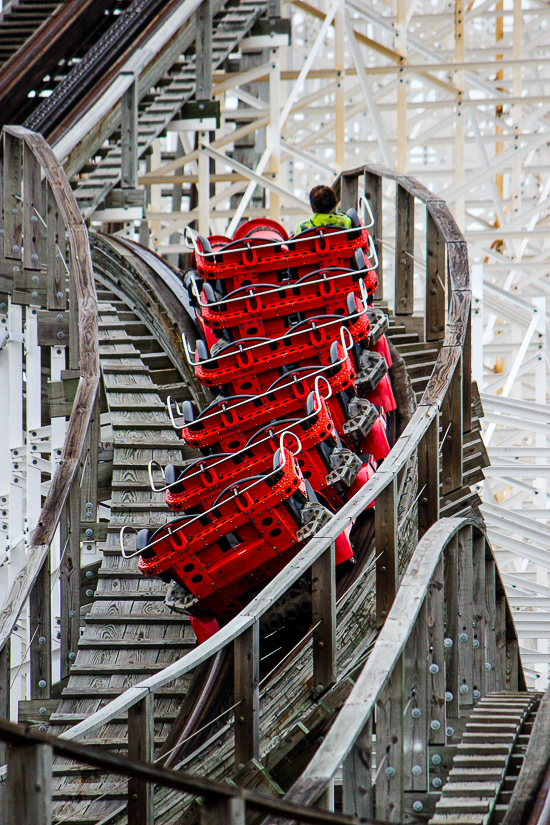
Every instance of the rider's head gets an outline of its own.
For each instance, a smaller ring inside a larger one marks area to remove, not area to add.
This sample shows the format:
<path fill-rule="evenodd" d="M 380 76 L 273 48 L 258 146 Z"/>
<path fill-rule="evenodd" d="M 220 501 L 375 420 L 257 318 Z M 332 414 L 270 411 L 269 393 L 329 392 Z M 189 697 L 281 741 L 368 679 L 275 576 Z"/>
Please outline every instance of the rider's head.
<path fill-rule="evenodd" d="M 333 189 L 330 187 L 323 185 L 318 185 L 312 189 L 309 196 L 311 207 L 314 213 L 318 213 L 329 214 L 335 210 L 337 203 L 337 199 Z"/>

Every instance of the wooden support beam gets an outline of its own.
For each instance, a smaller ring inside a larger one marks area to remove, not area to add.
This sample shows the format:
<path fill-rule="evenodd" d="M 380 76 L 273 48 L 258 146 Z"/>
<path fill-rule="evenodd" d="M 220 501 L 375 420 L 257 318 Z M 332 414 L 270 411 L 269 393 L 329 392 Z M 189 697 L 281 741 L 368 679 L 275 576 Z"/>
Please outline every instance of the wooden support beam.
<path fill-rule="evenodd" d="M 496 588 L 496 564 L 493 558 L 486 557 L 485 564 L 485 627 L 486 633 L 485 644 L 486 658 L 484 664 L 484 685 L 483 696 L 498 689 L 497 646 L 497 637 Z"/>
<path fill-rule="evenodd" d="M 445 560 L 445 627 L 444 636 L 445 658 L 446 688 L 447 693 L 446 710 L 448 718 L 458 719 L 459 715 L 459 668 L 458 645 L 459 621 L 458 564 L 458 538 L 456 534 L 447 545 Z"/>
<path fill-rule="evenodd" d="M 375 818 L 387 822 L 402 823 L 403 784 L 403 656 L 400 655 L 391 674 L 376 703 L 377 711 L 376 731 L 377 741 L 377 753 L 376 802 Z"/>
<path fill-rule="evenodd" d="M 426 241 L 426 276 L 425 299 L 425 341 L 432 341 L 442 340 L 444 336 L 445 320 L 445 294 L 446 272 L 446 247 L 444 238 L 430 211 L 426 209 L 427 232 Z"/>
<path fill-rule="evenodd" d="M 469 525 L 458 532 L 458 627 L 458 638 L 456 642 L 458 650 L 459 670 L 459 701 L 462 715 L 469 713 L 473 702 L 473 656 L 474 652 L 472 635 L 473 623 L 473 572 L 472 549 L 472 529 Z"/>
<path fill-rule="evenodd" d="M 340 178 L 340 207 L 341 211 L 345 212 L 350 208 L 358 209 L 359 184 L 359 175 L 355 174 L 347 175 L 343 173 Z"/>
<path fill-rule="evenodd" d="M 234 704 L 239 705 L 235 709 L 235 765 L 244 767 L 250 760 L 259 758 L 259 623 L 255 622 L 253 626 L 245 631 L 234 640 Z"/>
<path fill-rule="evenodd" d="M 343 763 L 343 813 L 361 820 L 372 819 L 374 815 L 374 791 L 372 781 L 372 717 L 370 717 L 356 741 L 352 750 Z"/>
<path fill-rule="evenodd" d="M 210 800 L 205 800 L 201 808 L 201 825 L 245 825 L 246 821 L 245 812 L 246 808 L 244 799 L 240 797 L 234 797 L 229 799 L 221 799 L 216 801 Z"/>
<path fill-rule="evenodd" d="M 48 556 L 44 562 L 32 589 L 29 602 L 30 610 L 30 618 L 29 631 L 31 640 L 30 653 L 30 691 L 31 699 L 49 699 L 51 695 L 52 677 L 52 636 L 51 613 L 51 588 L 50 557 Z"/>
<path fill-rule="evenodd" d="M 82 521 L 95 523 L 97 519 L 98 491 L 98 475 L 100 428 L 100 393 L 98 392 L 95 401 L 93 410 L 88 429 L 85 448 L 82 459 L 82 464 L 85 470 L 82 474 L 80 493 Z"/>
<path fill-rule="evenodd" d="M 337 677 L 336 652 L 336 595 L 335 572 L 335 547 L 333 543 L 312 566 L 312 620 L 314 629 L 312 642 L 313 648 L 313 695 L 315 699 L 335 682 Z"/>
<path fill-rule="evenodd" d="M 132 83 L 124 93 L 121 100 L 121 188 L 126 189 L 137 189 L 138 183 L 138 80 L 135 74 Z"/>
<path fill-rule="evenodd" d="M 23 183 L 24 193 L 23 216 L 24 252 L 24 265 L 25 269 L 40 270 L 42 264 L 46 262 L 45 237 L 45 230 L 43 222 L 45 218 L 43 199 L 43 191 L 41 181 L 41 170 L 39 164 L 30 148 L 24 143 L 23 148 Z"/>
<path fill-rule="evenodd" d="M 441 406 L 441 439 L 442 482 L 441 487 L 443 496 L 462 487 L 463 478 L 462 463 L 463 459 L 462 396 L 462 358 L 460 358 L 455 369 Z"/>
<path fill-rule="evenodd" d="M 439 478 L 439 415 L 436 415 L 422 439 L 418 447 L 418 536 L 419 540 L 439 518 L 439 505 L 440 501 Z"/>
<path fill-rule="evenodd" d="M 365 198 L 369 203 L 374 219 L 374 226 L 368 230 L 373 238 L 375 248 L 379 263 L 377 271 L 378 279 L 378 287 L 374 296 L 376 300 L 383 300 L 383 247 L 382 243 L 383 237 L 383 202 L 382 187 L 383 179 L 381 175 L 365 170 L 364 175 L 364 184 Z M 368 224 L 367 215 L 363 215 L 363 220 Z"/>
<path fill-rule="evenodd" d="M 473 612 L 474 616 L 473 637 L 473 699 L 477 701 L 476 691 L 479 691 L 479 699 L 484 695 L 484 687 L 485 675 L 484 666 L 486 658 L 485 642 L 486 638 L 485 619 L 485 569 L 486 543 L 484 535 L 475 533 L 473 537 L 472 554 L 473 594 Z"/>
<path fill-rule="evenodd" d="M 377 622 L 379 626 L 383 623 L 389 612 L 397 590 L 398 565 L 397 554 L 397 478 L 394 477 L 376 499 L 375 511 L 376 563 L 376 610 Z"/>
<path fill-rule="evenodd" d="M 211 0 L 202 0 L 196 12 L 196 100 L 210 100 L 212 97 L 212 17 Z"/>
<path fill-rule="evenodd" d="M 0 719 L 10 719 L 10 694 L 11 672 L 11 639 L 8 639 L 4 646 L 0 651 Z M 0 741 L 0 763 L 5 765 L 6 759 L 7 744 L 3 741 Z"/>
<path fill-rule="evenodd" d="M 445 655 L 444 638 L 445 634 L 444 615 L 444 558 L 442 555 L 437 564 L 429 586 L 426 598 L 426 619 L 429 649 L 428 662 L 428 705 L 429 745 L 446 745 L 446 719 L 445 694 L 446 690 L 445 675 Z"/>
<path fill-rule="evenodd" d="M 4 257 L 20 261 L 22 257 L 22 241 L 23 207 L 21 195 L 22 174 L 21 151 L 21 144 L 18 138 L 4 131 L 3 180 L 4 212 Z"/>
<path fill-rule="evenodd" d="M 411 315 L 414 309 L 414 197 L 402 185 L 396 184 L 396 228 L 395 251 L 395 315 Z"/>
<path fill-rule="evenodd" d="M 48 309 L 66 309 L 67 303 L 67 271 L 64 259 L 65 251 L 65 232 L 59 208 L 49 182 L 46 187 L 46 213 L 45 218 L 47 226 L 46 237 L 47 292 L 47 303 Z"/>
<path fill-rule="evenodd" d="M 51 825 L 52 819 L 52 747 L 46 744 L 35 744 L 15 745 L 11 744 L 7 754 L 7 825 Z"/>
<path fill-rule="evenodd" d="M 70 667 L 75 660 L 80 634 L 80 489 L 79 481 L 80 473 L 77 472 L 68 496 L 68 500 L 63 512 L 60 523 L 61 557 L 59 572 L 60 586 L 60 677 L 62 679 L 69 675 Z"/>
<path fill-rule="evenodd" d="M 426 792 L 428 788 L 428 716 L 427 712 L 428 662 L 428 646 L 427 607 L 424 601 L 405 646 L 403 663 L 404 669 L 403 683 L 404 687 L 405 705 L 403 723 L 403 763 L 404 791 Z"/>
<path fill-rule="evenodd" d="M 154 694 L 150 693 L 128 710 L 128 757 L 145 763 L 152 763 L 154 758 Z M 130 777 L 128 784 L 128 825 L 154 825 L 154 785 L 138 777 Z"/>

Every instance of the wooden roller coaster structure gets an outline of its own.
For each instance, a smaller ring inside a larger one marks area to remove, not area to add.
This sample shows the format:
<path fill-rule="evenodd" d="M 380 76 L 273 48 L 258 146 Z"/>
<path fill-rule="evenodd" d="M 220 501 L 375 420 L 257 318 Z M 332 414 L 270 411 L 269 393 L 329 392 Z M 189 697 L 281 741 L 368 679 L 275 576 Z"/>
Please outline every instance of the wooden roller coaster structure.
<path fill-rule="evenodd" d="M 24 605 L 30 604 L 30 698 L 45 703 L 52 697 L 51 645 L 39 642 L 51 638 L 50 551 L 57 528 L 61 529 L 64 567 L 73 574 L 61 578 L 62 615 L 60 636 L 64 708 L 48 722 L 65 728 L 58 738 L 0 723 L 0 739 L 7 743 L 7 802 L 10 821 L 57 822 L 154 823 L 184 820 L 244 824 L 247 811 L 306 822 L 387 821 L 451 822 L 452 799 L 461 801 L 456 810 L 479 812 L 484 824 L 493 815 L 525 721 L 536 708 L 538 696 L 527 692 L 513 620 L 482 520 L 471 513 L 469 456 L 475 453 L 474 469 L 479 470 L 470 378 L 470 287 L 467 247 L 446 205 L 412 178 L 370 165 L 344 172 L 336 182 L 343 207 L 357 206 L 360 177 L 375 219 L 375 243 L 382 261 L 382 183 L 393 178 L 396 188 L 395 330 L 419 332 L 418 319 L 413 319 L 414 201 L 425 203 L 427 219 L 426 282 L 422 343 L 401 353 L 417 380 L 417 403 L 390 454 L 370 480 L 260 593 L 214 636 L 186 653 L 173 636 L 174 660 L 103 693 L 92 683 L 78 691 L 79 658 L 86 645 L 79 604 L 81 531 L 87 522 L 97 528 L 100 385 L 100 340 L 94 267 L 102 294 L 108 287 L 119 298 L 132 288 L 99 268 L 99 256 L 117 248 L 115 239 L 94 240 L 97 258 L 94 266 L 87 231 L 65 174 L 42 137 L 21 127 L 5 127 L 2 178 L 3 234 L 0 291 L 15 301 L 68 315 L 70 369 L 80 373 L 62 454 L 21 569 L 0 614 L 0 717 L 10 718 L 10 640 Z M 174 684 L 185 695 L 184 677 L 228 648 L 234 650 L 233 717 L 201 749 L 179 763 L 177 771 L 155 764 L 155 700 Z M 312 577 L 312 628 L 304 640 L 260 685 L 259 621 L 308 570 Z M 375 544 L 354 584 L 336 599 L 333 543 L 375 500 Z M 112 792 L 110 807 L 78 816 L 69 805 L 103 795 L 85 788 L 86 776 L 76 763 L 130 778 L 127 789 Z M 173 364 L 183 357 L 165 319 L 178 317 L 177 298 L 151 322 L 152 287 L 137 281 L 132 308 L 166 342 Z M 86 741 L 121 723 L 129 729 L 110 748 L 127 750 L 130 758 L 88 746 Z M 491 789 L 476 789 L 471 771 L 486 760 L 492 773 Z M 78 784 L 54 785 L 53 798 L 66 806 L 52 811 L 52 753 L 57 756 L 53 776 L 78 777 Z M 334 781 L 342 765 L 342 814 L 332 814 Z M 183 392 L 194 398 L 202 391 L 182 365 Z M 94 699 L 96 709 L 78 713 L 78 696 Z M 87 618 L 92 623 L 109 622 L 95 603 Z M 462 774 L 453 796 L 444 795 L 455 770 Z M 236 776 L 237 788 L 199 777 L 207 771 L 216 781 Z M 428 351 L 438 355 L 425 376 L 420 369 Z M 83 501 L 94 517 L 82 518 Z M 293 768 L 283 782 L 285 759 Z M 109 582 L 125 572 L 113 567 Z M 120 557 L 120 548 L 109 546 L 109 555 Z M 182 449 L 173 436 L 169 449 Z"/>

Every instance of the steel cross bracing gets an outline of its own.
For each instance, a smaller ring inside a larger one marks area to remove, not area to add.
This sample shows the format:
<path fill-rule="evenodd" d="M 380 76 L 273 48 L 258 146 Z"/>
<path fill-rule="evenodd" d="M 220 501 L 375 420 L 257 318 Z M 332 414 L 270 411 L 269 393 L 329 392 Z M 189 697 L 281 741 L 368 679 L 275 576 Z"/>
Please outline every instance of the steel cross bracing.
<path fill-rule="evenodd" d="M 290 0 L 282 5 L 281 14 L 291 19 L 292 45 L 256 38 L 245 39 L 222 69 L 213 72 L 213 97 L 221 101 L 221 125 L 214 132 L 193 132 L 191 122 L 174 119 L 140 171 L 140 183 L 146 186 L 151 247 L 175 260 L 189 248 L 184 233 L 190 223 L 202 232 L 231 233 L 241 217 L 269 215 L 291 228 L 308 213 L 307 192 L 317 182 L 331 182 L 339 171 L 367 159 L 413 175 L 449 203 L 468 241 L 474 286 L 473 365 L 487 415 L 484 430 L 493 462 L 483 486 L 484 509 L 517 618 L 525 658 L 538 685 L 548 676 L 550 623 L 548 570 L 550 559 L 543 536 L 546 527 L 548 462 L 546 302 L 550 273 L 547 231 L 550 184 L 550 98 L 546 90 L 550 61 L 550 8 L 537 0 L 507 0 L 461 3 L 356 0 Z M 420 300 L 425 226 L 419 218 L 415 241 L 415 266 Z M 384 297 L 391 301 L 393 247 L 384 242 Z M 123 212 L 97 212 L 91 219 L 124 221 Z M 112 228 L 132 237 L 138 225 L 120 222 Z M 395 199 L 394 186 L 389 182 L 383 194 L 389 205 Z M 242 143 L 248 144 L 248 164 L 240 161 Z M 383 235 L 391 238 L 394 226 L 388 226 Z"/>

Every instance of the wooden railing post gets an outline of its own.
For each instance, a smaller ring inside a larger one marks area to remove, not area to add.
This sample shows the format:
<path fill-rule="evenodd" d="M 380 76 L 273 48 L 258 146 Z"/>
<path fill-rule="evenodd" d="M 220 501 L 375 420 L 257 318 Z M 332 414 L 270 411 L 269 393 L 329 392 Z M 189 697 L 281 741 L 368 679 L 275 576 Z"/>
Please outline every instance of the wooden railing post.
<path fill-rule="evenodd" d="M 2 650 L 0 650 L 0 718 L 10 720 L 10 693 L 11 671 L 11 636 L 6 642 Z M 6 759 L 7 744 L 0 740 L 0 763 L 5 765 Z"/>
<path fill-rule="evenodd" d="M 444 338 L 445 321 L 445 294 L 446 272 L 446 246 L 444 238 L 439 228 L 433 218 L 428 208 L 426 214 L 427 225 L 426 230 L 426 276 L 425 299 L 425 341 L 440 341 Z"/>
<path fill-rule="evenodd" d="M 51 587 L 50 556 L 48 555 L 44 562 L 36 581 L 31 591 L 29 603 L 30 607 L 30 616 L 29 631 L 31 640 L 30 653 L 30 699 L 47 699 L 51 698 L 52 672 L 52 635 L 51 612 Z"/>
<path fill-rule="evenodd" d="M 428 713 L 429 741 L 430 745 L 445 745 L 446 737 L 446 718 L 445 695 L 446 691 L 445 672 L 445 655 L 444 638 L 445 634 L 444 619 L 444 556 L 442 555 L 437 564 L 426 597 L 426 618 L 429 648 L 428 663 Z"/>
<path fill-rule="evenodd" d="M 402 822 L 403 780 L 403 656 L 400 655 L 390 676 L 376 703 L 376 739 L 377 757 L 376 802 L 375 818 L 387 822 Z"/>
<path fill-rule="evenodd" d="M 494 559 L 486 557 L 485 566 L 485 643 L 484 680 L 483 695 L 498 689 L 497 658 L 497 626 L 496 597 L 496 564 Z"/>
<path fill-rule="evenodd" d="M 383 239 L 383 199 L 382 190 L 383 178 L 378 174 L 365 170 L 364 173 L 364 185 L 365 197 L 368 201 L 374 218 L 374 226 L 368 231 L 371 233 L 379 262 L 377 271 L 378 279 L 378 288 L 375 293 L 375 299 L 379 300 L 383 300 L 383 247 L 382 243 Z M 363 220 L 367 221 L 367 215 L 362 215 Z"/>
<path fill-rule="evenodd" d="M 397 589 L 398 570 L 397 519 L 397 478 L 393 477 L 389 483 L 376 499 L 375 512 L 376 560 L 376 608 L 377 624 L 381 626 L 387 616 L 394 600 Z"/>
<path fill-rule="evenodd" d="M 414 308 L 414 208 L 415 198 L 402 185 L 396 184 L 396 218 L 395 257 L 395 288 L 394 311 L 396 315 L 412 315 Z"/>
<path fill-rule="evenodd" d="M 418 449 L 418 536 L 419 540 L 439 518 L 440 493 L 439 464 L 439 416 L 437 413 L 420 442 Z"/>
<path fill-rule="evenodd" d="M 147 763 L 152 763 L 154 758 L 154 694 L 150 693 L 128 710 L 128 757 Z M 154 825 L 154 788 L 151 783 L 135 777 L 131 777 L 128 782 L 128 825 Z"/>
<path fill-rule="evenodd" d="M 46 246 L 47 280 L 47 309 L 66 309 L 67 303 L 67 296 L 66 291 L 67 272 L 65 264 L 65 230 L 58 205 L 49 182 L 46 187 L 46 207 L 45 220 L 47 225 Z"/>
<path fill-rule="evenodd" d="M 80 635 L 80 479 L 80 472 L 77 471 L 69 493 L 67 503 L 63 511 L 60 524 L 61 555 L 60 566 L 60 677 L 62 679 L 69 675 L 70 668 L 75 659 Z"/>
<path fill-rule="evenodd" d="M 7 825 L 51 825 L 52 819 L 52 749 L 50 745 L 40 744 L 11 745 L 8 749 L 7 758 L 7 787 L 6 791 L 7 817 Z"/>
<path fill-rule="evenodd" d="M 343 763 L 343 813 L 361 820 L 370 819 L 374 816 L 374 794 L 372 780 L 372 717 L 369 718 L 362 731 L 356 740 L 350 753 Z"/>
<path fill-rule="evenodd" d="M 4 132 L 3 155 L 4 165 L 3 172 L 4 220 L 4 257 L 16 261 L 21 261 L 22 256 L 21 241 L 22 233 L 23 213 L 21 197 L 22 171 L 21 154 L 21 144 L 19 138 Z"/>
<path fill-rule="evenodd" d="M 315 699 L 336 681 L 337 676 L 336 653 L 336 596 L 335 573 L 335 546 L 333 542 L 312 566 L 312 606 L 313 636 L 312 642 L 313 650 L 313 695 Z"/>
<path fill-rule="evenodd" d="M 250 760 L 259 758 L 259 623 L 255 622 L 253 626 L 245 631 L 234 640 L 234 693 L 235 713 L 235 764 L 237 768 L 245 766 Z"/>
<path fill-rule="evenodd" d="M 424 601 L 405 646 L 404 659 L 404 688 L 405 704 L 403 726 L 403 771 L 404 791 L 414 791 L 422 793 L 428 791 L 428 729 L 427 698 L 428 676 L 428 646 L 426 612 L 426 602 Z"/>
<path fill-rule="evenodd" d="M 459 699 L 460 707 L 471 708 L 473 701 L 473 617 L 473 572 L 472 549 L 472 529 L 469 525 L 458 532 L 458 638 L 456 642 L 458 646 L 459 678 Z"/>
<path fill-rule="evenodd" d="M 244 799 L 238 796 L 227 799 L 227 798 L 215 800 L 209 798 L 205 799 L 201 808 L 201 825 L 245 825 L 246 820 L 245 811 L 246 808 Z"/>
<path fill-rule="evenodd" d="M 473 612 L 474 616 L 473 639 L 473 701 L 479 700 L 484 694 L 486 652 L 485 646 L 486 642 L 485 621 L 485 568 L 486 544 L 484 535 L 480 533 L 475 533 L 473 539 L 472 561 L 473 565 Z"/>
<path fill-rule="evenodd" d="M 462 395 L 462 358 L 459 356 L 450 384 L 447 389 L 441 408 L 441 427 L 442 485 L 442 492 L 443 496 L 461 487 L 463 478 L 462 467 L 463 456 Z"/>
<path fill-rule="evenodd" d="M 449 542 L 446 549 L 445 564 L 445 624 L 444 638 L 446 685 L 446 707 L 447 717 L 455 719 L 459 718 L 459 673 L 458 650 L 459 605 L 458 582 L 458 536 L 454 535 Z"/>
<path fill-rule="evenodd" d="M 343 173 L 340 178 L 340 210 L 344 212 L 351 208 L 357 209 L 358 202 L 359 182 L 358 175 L 354 174 L 352 175 Z"/>

